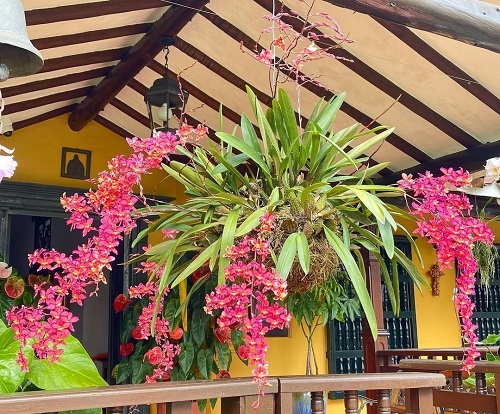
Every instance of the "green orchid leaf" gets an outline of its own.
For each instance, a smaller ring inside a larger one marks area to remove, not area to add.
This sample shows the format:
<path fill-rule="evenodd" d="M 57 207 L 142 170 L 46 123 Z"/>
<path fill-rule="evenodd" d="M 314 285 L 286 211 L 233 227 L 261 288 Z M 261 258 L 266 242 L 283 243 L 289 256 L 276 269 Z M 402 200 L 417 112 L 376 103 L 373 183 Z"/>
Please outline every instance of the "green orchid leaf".
<path fill-rule="evenodd" d="M 210 153 L 215 157 L 217 161 L 222 163 L 218 165 L 223 165 L 226 169 L 228 171 L 232 174 L 244 185 L 248 188 L 250 188 L 250 183 L 247 178 L 242 175 L 235 167 L 235 166 L 231 164 L 231 162 L 226 159 L 215 149 L 210 149 Z"/>
<path fill-rule="evenodd" d="M 256 151 L 249 145 L 236 137 L 226 133 L 221 132 L 217 132 L 216 136 L 226 143 L 229 143 L 241 152 L 249 156 L 249 158 L 255 162 L 262 170 L 264 172 L 268 175 L 270 174 L 269 168 L 265 162 L 263 157 L 260 151 Z"/>
<path fill-rule="evenodd" d="M 362 306 L 372 334 L 375 339 L 377 335 L 377 325 L 374 311 L 368 291 L 366 287 L 364 278 L 361 274 L 355 261 L 347 247 L 343 243 L 342 241 L 333 231 L 326 227 L 324 227 L 325 234 L 330 244 L 337 253 L 349 276 L 350 280 Z"/>
<path fill-rule="evenodd" d="M 219 261 L 218 280 L 218 284 L 221 285 L 225 282 L 225 268 L 230 265 L 230 260 L 225 257 L 226 249 L 233 245 L 240 209 L 237 207 L 232 210 L 227 216 L 222 235 L 221 239 L 220 256 Z"/>
<path fill-rule="evenodd" d="M 287 93 L 283 89 L 279 89 L 277 94 L 279 106 L 281 110 L 282 119 L 286 130 L 286 135 L 288 139 L 288 143 L 292 142 L 299 135 L 297 125 L 297 121 L 295 115 L 295 110 L 294 110 L 290 99 Z"/>
<path fill-rule="evenodd" d="M 355 158 L 365 153 L 372 147 L 380 142 L 384 140 L 393 132 L 395 128 L 389 128 L 384 131 L 380 133 L 360 144 L 356 146 L 351 150 L 347 153 L 351 158 Z"/>
<path fill-rule="evenodd" d="M 175 279 L 171 284 L 172 288 L 176 286 L 183 280 L 190 276 L 193 272 L 199 268 L 206 262 L 210 260 L 211 255 L 215 252 L 218 254 L 221 244 L 219 243 L 213 243 L 206 248 L 192 261 L 190 263 Z"/>
<path fill-rule="evenodd" d="M 394 239 L 391 226 L 388 220 L 384 222 L 386 223 L 381 223 L 378 219 L 377 221 L 378 226 L 383 243 L 385 252 L 390 259 L 392 259 L 394 255 Z"/>
<path fill-rule="evenodd" d="M 314 121 L 319 127 L 322 134 L 326 134 L 334 121 L 344 101 L 346 96 L 345 91 L 332 99 L 327 103 L 314 120 Z"/>
<path fill-rule="evenodd" d="M 426 280 L 415 265 L 402 251 L 395 247 L 394 252 L 395 257 L 398 262 L 402 265 L 407 272 L 409 276 L 413 281 L 419 291 L 422 292 L 422 285 L 429 289 L 431 288 Z"/>
<path fill-rule="evenodd" d="M 234 156 L 229 158 L 224 158 L 228 164 L 229 164 L 234 167 L 236 167 L 240 165 L 250 158 L 245 154 L 238 154 Z M 220 174 L 225 172 L 228 171 L 228 167 L 224 164 L 219 164 L 212 170 L 211 174 Z"/>
<path fill-rule="evenodd" d="M 63 349 L 64 350 L 59 362 L 50 363 L 48 360 L 42 360 L 34 357 L 29 365 L 29 371 L 25 378 L 29 380 L 39 388 L 48 390 L 78 388 L 81 387 L 104 386 L 108 385 L 100 375 L 94 363 L 79 341 L 73 336 L 66 337 L 66 344 Z"/>
<path fill-rule="evenodd" d="M 243 236 L 248 233 L 259 225 L 260 221 L 260 217 L 267 211 L 267 207 L 262 207 L 249 215 L 237 228 L 235 232 L 235 237 L 239 237 Z"/>
<path fill-rule="evenodd" d="M 382 201 L 372 194 L 365 191 L 354 188 L 349 189 L 354 192 L 358 198 L 362 203 L 375 217 L 380 223 L 385 223 L 386 219 L 382 205 Z"/>
<path fill-rule="evenodd" d="M 281 250 L 276 267 L 276 270 L 281 277 L 286 280 L 293 265 L 297 251 L 297 244 L 296 240 L 299 236 L 299 233 L 291 233 L 288 237 L 284 243 Z"/>
<path fill-rule="evenodd" d="M 250 121 L 247 116 L 243 114 L 241 117 L 241 128 L 243 140 L 246 144 L 250 145 L 256 152 L 260 152 L 261 148 L 259 143 L 259 139 L 255 131 L 254 126 Z"/>
<path fill-rule="evenodd" d="M 297 247 L 296 247 L 298 255 L 300 265 L 305 274 L 309 274 L 310 264 L 310 253 L 308 241 L 304 233 L 300 232 L 296 238 Z"/>

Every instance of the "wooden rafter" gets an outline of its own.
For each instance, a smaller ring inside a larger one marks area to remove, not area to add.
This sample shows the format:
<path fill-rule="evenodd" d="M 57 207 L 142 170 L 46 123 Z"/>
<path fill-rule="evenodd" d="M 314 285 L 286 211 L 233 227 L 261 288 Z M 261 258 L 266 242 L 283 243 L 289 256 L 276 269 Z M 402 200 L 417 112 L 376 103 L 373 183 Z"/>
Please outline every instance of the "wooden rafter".
<path fill-rule="evenodd" d="M 100 51 L 86 53 L 49 59 L 45 61 L 43 67 L 39 73 L 43 73 L 75 67 L 101 63 L 107 63 L 120 60 L 127 52 L 130 49 L 126 47 L 124 48 L 112 49 Z"/>
<path fill-rule="evenodd" d="M 343 59 L 337 61 L 339 62 L 394 99 L 399 99 L 399 103 L 438 128 L 465 147 L 469 148 L 480 144 L 480 141 L 444 117 L 433 110 L 375 70 L 345 49 L 339 48 L 335 50 L 335 54 Z M 257 4 L 266 9 L 269 13 L 273 13 L 273 0 L 254 0 Z M 283 17 L 284 23 L 291 24 L 297 31 L 301 32 L 302 26 L 296 19 Z M 338 46 L 332 39 L 321 39 L 328 46 Z M 289 13 L 291 10 L 285 6 L 284 11 Z M 318 34 L 322 33 L 316 29 Z"/>
<path fill-rule="evenodd" d="M 159 41 L 160 37 L 166 35 L 174 36 L 193 18 L 199 8 L 203 7 L 210 0 L 185 0 L 184 7 L 176 6 L 171 6 L 140 41 L 130 49 L 125 58 L 118 63 L 109 74 L 73 112 L 68 120 L 71 130 L 79 131 L 104 108 L 129 81 L 164 48 Z"/>
<path fill-rule="evenodd" d="M 396 23 L 434 33 L 497 52 L 500 52 L 500 12 L 499 7 L 493 4 L 475 0 L 396 0 L 392 1 L 382 0 L 323 0 L 331 4 L 363 13 Z"/>
<path fill-rule="evenodd" d="M 69 113 L 75 108 L 77 104 L 73 104 L 66 106 L 52 110 L 34 117 L 14 122 L 13 127 L 14 131 L 34 125 L 67 113 Z"/>
<path fill-rule="evenodd" d="M 75 99 L 82 98 L 88 94 L 92 90 L 92 86 L 88 86 L 67 91 L 44 96 L 44 97 L 35 98 L 30 100 L 25 100 L 7 105 L 3 112 L 4 115 L 8 115 L 13 113 L 20 112 L 47 105 L 56 103 Z"/>
<path fill-rule="evenodd" d="M 156 8 L 166 7 L 167 5 L 163 0 L 113 0 L 109 1 L 93 2 L 48 8 L 29 10 L 25 11 L 26 21 L 27 25 L 38 25 L 70 20 L 84 19 L 89 18 L 112 14 L 118 14 L 126 12 Z"/>
<path fill-rule="evenodd" d="M 107 67 L 98 68 L 90 70 L 42 80 L 29 83 L 23 83 L 18 85 L 5 88 L 2 89 L 2 94 L 5 98 L 33 92 L 57 87 L 99 78 L 106 76 L 110 71 L 112 67 L 106 66 Z"/>
<path fill-rule="evenodd" d="M 238 43 L 242 43 L 245 47 L 252 50 L 256 47 L 258 53 L 264 48 L 250 37 L 226 20 L 211 12 L 202 15 L 230 36 L 234 38 Z M 392 134 L 388 137 L 387 142 L 409 155 L 411 157 L 420 162 L 430 161 L 431 157 L 412 145 L 396 134 Z M 345 113 L 361 124 L 366 125 L 371 124 L 373 127 L 381 125 L 376 122 L 372 124 L 372 118 L 345 102 L 340 109 Z M 246 82 L 238 78 L 231 81 L 226 75 L 224 71 L 224 67 L 213 60 L 208 67 L 212 70 L 244 91 Z M 307 83 L 303 86 L 316 96 L 331 99 L 334 94 L 311 83 Z M 196 51 L 193 47 L 184 47 L 184 53 L 190 53 L 191 57 L 202 62 L 207 62 L 207 58 L 204 57 L 200 51 Z M 269 106 L 272 98 L 268 96 L 260 96 L 259 100 Z M 232 78 L 237 78 L 233 73 Z M 178 45 L 182 46 L 181 41 Z M 210 9 L 204 8 L 208 11 Z M 261 95 L 264 95 L 261 91 Z"/>
<path fill-rule="evenodd" d="M 468 74 L 438 52 L 409 29 L 404 26 L 389 22 L 383 19 L 375 18 L 376 21 L 432 64 L 474 96 L 498 114 L 500 114 L 500 100 L 493 93 L 488 90 Z"/>
<path fill-rule="evenodd" d="M 152 27 L 152 23 L 139 23 L 141 24 L 130 25 L 113 28 L 91 31 L 86 32 L 85 35 L 78 33 L 74 34 L 49 37 L 31 40 L 34 46 L 39 50 L 44 50 L 53 48 L 85 43 L 102 40 L 142 34 L 146 33 Z"/>
<path fill-rule="evenodd" d="M 429 171 L 434 174 L 439 172 L 440 168 L 448 168 L 450 167 L 457 168 L 461 167 L 470 172 L 474 172 L 483 169 L 487 159 L 495 155 L 500 153 L 500 141 L 497 141 L 462 151 L 435 159 L 430 162 L 421 164 L 392 174 L 376 180 L 381 184 L 391 184 L 395 183 L 400 179 L 402 173 L 415 175 Z"/>

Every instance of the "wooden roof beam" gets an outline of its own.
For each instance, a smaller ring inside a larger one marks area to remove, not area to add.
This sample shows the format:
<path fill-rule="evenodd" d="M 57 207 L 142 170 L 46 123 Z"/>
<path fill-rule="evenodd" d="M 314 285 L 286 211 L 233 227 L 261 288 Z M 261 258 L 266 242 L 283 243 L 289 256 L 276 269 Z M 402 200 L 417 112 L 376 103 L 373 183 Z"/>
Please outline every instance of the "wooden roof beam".
<path fill-rule="evenodd" d="M 416 166 L 388 175 L 376 180 L 377 184 L 395 184 L 401 177 L 401 173 L 410 174 L 416 176 L 420 173 L 424 174 L 427 170 L 434 174 L 439 173 L 441 167 L 457 169 L 461 167 L 470 172 L 474 172 L 483 169 L 487 159 L 500 152 L 500 141 L 496 141 L 476 147 L 467 149 L 454 154 L 450 154 Z"/>
<path fill-rule="evenodd" d="M 118 92 L 148 64 L 162 50 L 163 46 L 159 41 L 160 37 L 167 35 L 174 36 L 196 15 L 197 10 L 205 6 L 209 0 L 186 0 L 183 7 L 172 5 L 139 42 L 131 48 L 124 58 L 117 64 L 106 78 L 98 84 L 85 100 L 73 111 L 68 120 L 69 127 L 75 131 L 79 131 L 89 122 L 116 96 Z"/>
<path fill-rule="evenodd" d="M 476 0 L 395 0 L 391 1 L 383 0 L 324 0 L 334 5 L 370 15 L 395 23 L 434 33 L 496 52 L 500 52 L 500 6 Z"/>

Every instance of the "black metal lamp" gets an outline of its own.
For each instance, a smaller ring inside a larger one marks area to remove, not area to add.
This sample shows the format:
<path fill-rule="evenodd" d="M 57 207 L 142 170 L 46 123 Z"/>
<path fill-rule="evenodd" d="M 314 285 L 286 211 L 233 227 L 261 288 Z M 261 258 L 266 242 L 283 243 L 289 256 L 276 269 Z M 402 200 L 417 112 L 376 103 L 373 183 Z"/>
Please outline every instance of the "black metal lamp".
<path fill-rule="evenodd" d="M 169 47 L 175 43 L 174 37 L 163 37 L 159 39 L 164 46 L 165 53 L 165 72 L 163 77 L 154 81 L 152 86 L 146 90 L 145 97 L 150 125 L 152 133 L 159 130 L 175 132 L 175 130 L 169 129 L 169 121 L 172 115 L 172 109 L 183 107 L 187 101 L 189 94 L 185 91 L 181 90 L 177 79 L 173 79 L 168 76 L 168 63 Z M 156 111 L 154 108 L 158 108 Z"/>

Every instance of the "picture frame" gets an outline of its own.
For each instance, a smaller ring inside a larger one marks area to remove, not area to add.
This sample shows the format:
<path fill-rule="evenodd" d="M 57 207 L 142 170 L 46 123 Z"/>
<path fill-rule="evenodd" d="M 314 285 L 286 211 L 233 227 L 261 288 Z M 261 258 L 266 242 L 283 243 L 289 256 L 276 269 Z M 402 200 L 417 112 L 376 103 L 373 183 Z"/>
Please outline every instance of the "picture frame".
<path fill-rule="evenodd" d="M 76 179 L 86 180 L 90 178 L 91 156 L 91 150 L 84 150 L 76 148 L 62 147 L 61 164 L 61 177 Z"/>

